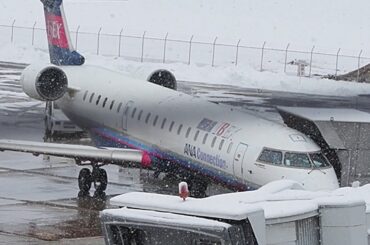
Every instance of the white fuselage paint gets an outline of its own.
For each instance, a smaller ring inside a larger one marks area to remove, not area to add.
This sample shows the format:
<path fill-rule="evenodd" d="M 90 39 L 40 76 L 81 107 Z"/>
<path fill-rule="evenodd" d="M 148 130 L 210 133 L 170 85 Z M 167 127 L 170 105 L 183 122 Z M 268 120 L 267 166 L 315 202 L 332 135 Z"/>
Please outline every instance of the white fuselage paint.
<path fill-rule="evenodd" d="M 285 152 L 317 152 L 321 150 L 311 139 L 297 131 L 280 124 L 225 106 L 216 104 L 150 83 L 144 80 L 137 80 L 116 72 L 99 67 L 85 66 L 59 67 L 67 74 L 69 86 L 80 90 L 72 94 L 67 94 L 57 102 L 68 117 L 82 127 L 92 132 L 97 129 L 101 131 L 111 132 L 139 143 L 136 147 L 144 150 L 148 147 L 175 157 L 174 163 L 178 157 L 191 165 L 196 165 L 205 176 L 211 173 L 231 179 L 243 186 L 247 185 L 255 188 L 274 180 L 283 179 L 297 180 L 310 190 L 331 189 L 338 187 L 338 182 L 332 167 L 316 170 L 272 165 L 256 161 L 264 148 L 276 149 Z M 210 120 L 203 121 L 201 127 L 210 129 L 210 132 L 198 129 L 200 122 L 206 119 Z M 169 129 L 172 121 L 175 121 L 171 133 Z M 209 133 L 206 141 L 203 145 L 205 133 Z M 148 123 L 145 122 L 149 112 L 151 113 Z M 164 118 L 166 118 L 165 127 L 161 128 Z M 138 120 L 139 111 L 143 111 L 140 120 Z M 98 106 L 96 103 L 98 96 L 101 96 Z M 122 103 L 121 109 L 117 113 L 117 107 Z M 94 93 L 93 101 L 89 102 L 92 93 Z M 136 107 L 136 113 L 132 119 L 132 113 Z M 217 138 L 212 148 L 213 137 Z M 154 127 L 154 120 L 158 115 L 157 121 Z M 103 104 L 106 97 L 107 99 L 104 109 Z M 179 125 L 183 125 L 179 134 Z M 186 131 L 191 128 L 188 137 Z M 113 100 L 113 108 L 109 109 Z M 87 97 L 83 99 L 87 90 Z M 231 149 L 227 151 L 231 143 Z M 194 140 L 196 133 L 198 137 Z M 220 149 L 221 140 L 223 143 Z"/>

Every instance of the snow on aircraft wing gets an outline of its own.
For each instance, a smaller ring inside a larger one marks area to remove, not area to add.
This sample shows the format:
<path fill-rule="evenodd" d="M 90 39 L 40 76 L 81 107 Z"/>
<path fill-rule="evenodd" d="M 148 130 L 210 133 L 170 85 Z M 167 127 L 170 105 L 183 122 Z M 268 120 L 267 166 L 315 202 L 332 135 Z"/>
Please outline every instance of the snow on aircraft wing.
<path fill-rule="evenodd" d="M 140 150 L 116 148 L 99 148 L 90 146 L 66 144 L 50 143 L 30 141 L 25 141 L 2 139 L 4 140 L 0 140 L 0 151 L 5 151 L 5 150 L 31 153 L 35 155 L 44 154 L 62 157 L 71 158 L 78 160 L 85 161 L 92 161 L 108 163 L 121 162 L 134 162 L 141 163 L 142 166 L 147 167 L 150 165 L 150 158 L 148 154 Z"/>

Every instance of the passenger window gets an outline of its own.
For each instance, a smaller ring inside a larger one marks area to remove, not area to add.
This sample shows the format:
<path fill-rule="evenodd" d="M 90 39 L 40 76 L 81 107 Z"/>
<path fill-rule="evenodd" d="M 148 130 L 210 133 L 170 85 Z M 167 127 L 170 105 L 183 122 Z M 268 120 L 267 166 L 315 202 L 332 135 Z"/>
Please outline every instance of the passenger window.
<path fill-rule="evenodd" d="M 134 118 L 135 114 L 137 109 L 135 107 L 132 113 L 131 117 Z"/>
<path fill-rule="evenodd" d="M 88 92 L 87 90 L 84 94 L 83 99 L 84 102 L 88 94 Z"/>
<path fill-rule="evenodd" d="M 186 134 L 186 138 L 188 138 L 189 135 L 191 130 L 191 127 L 188 127 Z"/>
<path fill-rule="evenodd" d="M 107 102 L 108 98 L 106 97 L 103 102 L 102 108 L 103 107 L 104 108 Z"/>
<path fill-rule="evenodd" d="M 161 129 L 163 129 L 167 120 L 168 119 L 164 118 L 161 125 Z"/>
<path fill-rule="evenodd" d="M 230 142 L 229 147 L 228 145 L 227 153 L 230 153 L 233 145 L 233 142 Z"/>
<path fill-rule="evenodd" d="M 213 141 L 212 139 L 211 147 L 213 148 L 217 139 L 217 136 L 214 136 Z"/>
<path fill-rule="evenodd" d="M 177 134 L 180 135 L 182 127 L 184 126 L 181 124 L 178 129 Z"/>
<path fill-rule="evenodd" d="M 120 103 L 119 104 L 117 108 L 117 112 L 118 114 L 122 106 L 122 102 Z M 127 112 L 127 107 L 126 110 Z"/>
<path fill-rule="evenodd" d="M 150 118 L 151 114 L 152 113 L 148 113 L 147 118 L 146 116 L 145 123 L 147 124 Z"/>
<path fill-rule="evenodd" d="M 282 161 L 282 152 L 274 150 L 264 149 L 260 155 L 258 159 L 258 161 L 267 163 L 277 165 L 281 165 Z"/>
<path fill-rule="evenodd" d="M 196 141 L 198 137 L 200 131 L 198 130 L 197 130 L 194 136 L 194 141 Z"/>
<path fill-rule="evenodd" d="M 96 101 L 96 105 L 98 105 L 101 98 L 101 95 L 99 95 Z"/>
<path fill-rule="evenodd" d="M 169 132 L 171 132 L 175 122 L 173 121 L 172 121 L 169 128 Z"/>
<path fill-rule="evenodd" d="M 153 126 L 156 126 L 157 121 L 159 116 L 157 114 L 153 122 Z"/>
<path fill-rule="evenodd" d="M 138 115 L 137 121 L 138 119 L 140 122 L 141 118 L 142 115 L 143 111 L 143 110 L 141 110 Z"/>
<path fill-rule="evenodd" d="M 202 144 L 205 144 L 207 140 L 208 134 L 207 132 L 204 136 Z"/>
<path fill-rule="evenodd" d="M 219 147 L 220 152 L 222 148 L 225 140 L 223 139 L 222 139 L 219 146 Z"/>
<path fill-rule="evenodd" d="M 128 105 L 126 105 L 125 108 L 124 115 L 128 116 L 130 108 L 132 108 Z"/>
<path fill-rule="evenodd" d="M 286 154 L 285 152 L 284 164 L 287 166 L 301 168 L 311 168 L 311 164 L 307 154 L 305 153 L 291 153 L 287 152 Z"/>
<path fill-rule="evenodd" d="M 113 100 L 110 105 L 110 109 L 111 111 L 114 105 L 114 102 L 116 101 Z"/>
<path fill-rule="evenodd" d="M 89 100 L 89 103 L 92 103 L 93 98 L 95 94 L 96 93 L 92 93 Z"/>

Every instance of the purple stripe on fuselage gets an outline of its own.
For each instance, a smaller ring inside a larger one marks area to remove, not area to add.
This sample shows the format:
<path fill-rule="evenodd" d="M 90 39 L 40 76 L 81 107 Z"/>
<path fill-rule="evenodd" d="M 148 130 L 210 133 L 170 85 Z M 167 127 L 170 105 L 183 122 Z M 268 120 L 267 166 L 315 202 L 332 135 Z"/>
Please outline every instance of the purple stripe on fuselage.
<path fill-rule="evenodd" d="M 192 171 L 200 173 L 215 180 L 216 182 L 220 182 L 230 188 L 238 190 L 246 190 L 250 189 L 244 184 L 239 182 L 233 177 L 227 174 L 224 174 L 219 171 L 215 169 L 211 169 L 207 168 L 202 164 L 195 161 L 171 152 L 165 152 L 158 149 L 154 147 L 149 146 L 136 140 L 134 140 L 106 128 L 95 128 L 90 130 L 94 137 L 98 141 L 97 143 L 101 146 L 116 146 L 125 148 L 126 147 L 135 149 L 139 149 L 161 160 L 168 160 L 183 167 Z M 103 139 L 99 139 L 100 136 Z"/>

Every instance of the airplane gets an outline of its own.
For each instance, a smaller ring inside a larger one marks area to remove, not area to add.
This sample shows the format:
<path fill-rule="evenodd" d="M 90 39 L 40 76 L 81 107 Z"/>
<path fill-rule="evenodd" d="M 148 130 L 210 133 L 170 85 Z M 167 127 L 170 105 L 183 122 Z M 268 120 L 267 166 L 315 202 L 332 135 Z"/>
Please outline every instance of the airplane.
<path fill-rule="evenodd" d="M 215 181 L 235 190 L 247 190 L 257 188 L 269 182 L 280 179 L 289 179 L 297 181 L 306 189 L 311 190 L 333 189 L 338 188 L 338 180 L 332 166 L 316 144 L 307 136 L 286 126 L 234 108 L 210 102 L 176 91 L 177 81 L 171 71 L 161 70 L 154 71 L 148 80 L 133 79 L 124 74 L 101 67 L 90 65 L 84 65 L 85 58 L 73 49 L 64 13 L 62 0 L 41 0 L 44 7 L 50 58 L 50 64 L 31 64 L 22 72 L 21 81 L 23 91 L 32 98 L 42 101 L 55 101 L 70 120 L 89 133 L 97 147 L 40 142 L 19 141 L 4 139 L 0 141 L 0 151 L 8 150 L 28 152 L 35 155 L 46 154 L 72 158 L 80 165 L 92 165 L 92 171 L 88 168 L 82 168 L 78 176 L 79 190 L 84 193 L 89 192 L 93 182 L 96 191 L 105 192 L 108 183 L 107 172 L 101 167 L 107 164 L 130 165 L 152 169 L 158 172 L 172 173 L 182 177 L 188 182 L 190 191 L 203 197 L 209 181 Z"/>

